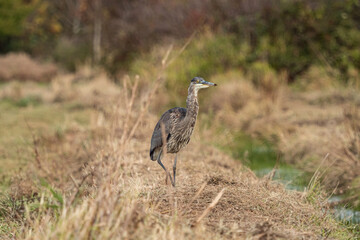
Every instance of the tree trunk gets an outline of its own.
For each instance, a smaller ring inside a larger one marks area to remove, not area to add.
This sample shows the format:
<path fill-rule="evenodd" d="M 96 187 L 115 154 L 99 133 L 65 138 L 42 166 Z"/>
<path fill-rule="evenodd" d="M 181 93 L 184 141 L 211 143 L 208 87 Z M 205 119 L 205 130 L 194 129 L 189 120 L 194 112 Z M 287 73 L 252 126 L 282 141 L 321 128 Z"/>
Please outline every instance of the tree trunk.
<path fill-rule="evenodd" d="M 102 0 L 95 0 L 94 3 L 95 4 L 94 9 L 95 12 L 94 17 L 94 22 L 93 41 L 93 56 L 94 64 L 98 64 L 100 62 L 101 56 L 101 39 L 102 21 L 101 17 L 102 13 Z"/>
<path fill-rule="evenodd" d="M 82 0 L 75 0 L 75 9 L 74 13 L 73 26 L 72 31 L 74 35 L 78 34 L 80 30 L 80 4 L 81 6 L 80 1 Z"/>

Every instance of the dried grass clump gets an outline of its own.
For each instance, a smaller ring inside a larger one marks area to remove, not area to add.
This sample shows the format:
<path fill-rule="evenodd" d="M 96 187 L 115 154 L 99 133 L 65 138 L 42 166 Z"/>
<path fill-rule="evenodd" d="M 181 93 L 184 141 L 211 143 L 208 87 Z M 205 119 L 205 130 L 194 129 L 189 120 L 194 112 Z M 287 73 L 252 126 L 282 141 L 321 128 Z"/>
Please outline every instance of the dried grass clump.
<path fill-rule="evenodd" d="M 293 131 L 288 133 L 284 132 L 284 127 L 281 135 L 279 147 L 284 154 L 285 160 L 296 165 L 308 172 L 312 172 L 319 167 L 323 173 L 323 183 L 326 188 L 331 191 L 335 189 L 337 193 L 343 193 L 354 187 L 352 183 L 357 177 L 360 171 L 359 164 L 359 124 L 360 120 L 357 107 L 355 106 L 349 107 L 345 105 L 347 101 L 344 102 L 337 102 L 335 106 L 319 107 L 303 105 L 301 111 L 300 105 L 297 111 L 298 117 L 292 121 L 287 117 L 278 121 L 284 122 L 288 121 L 288 125 L 293 127 Z M 326 161 L 321 161 L 327 154 Z"/>
<path fill-rule="evenodd" d="M 22 99 L 33 98 L 38 100 L 42 103 L 51 103 L 55 102 L 60 103 L 67 103 L 72 102 L 82 107 L 96 107 L 104 104 L 104 102 L 119 96 L 121 89 L 112 81 L 108 78 L 104 72 L 98 71 L 96 74 L 83 72 L 72 74 L 63 74 L 53 77 L 49 85 L 40 85 L 34 82 L 28 82 L 22 83 L 18 81 L 13 81 L 3 85 L 0 91 L 0 99 L 6 98 L 16 101 L 21 101 Z"/>
<path fill-rule="evenodd" d="M 205 105 L 208 112 L 213 113 L 212 123 L 218 126 L 225 126 L 235 132 L 240 130 L 251 134 L 266 137 L 273 135 L 274 126 L 269 123 L 276 122 L 277 114 L 282 111 L 283 104 L 290 94 L 285 84 L 285 73 L 278 76 L 273 75 L 272 70 L 267 66 L 259 65 L 266 70 L 250 72 L 244 77 L 243 73 L 236 71 L 231 71 L 224 74 L 214 76 L 210 81 L 218 83 L 218 87 L 214 90 Z"/>
<path fill-rule="evenodd" d="M 270 67 L 267 63 L 263 62 L 255 62 L 251 67 L 247 75 L 252 82 L 257 88 L 261 90 L 267 95 L 271 95 L 276 94 L 277 91 L 279 87 L 285 84 L 286 82 L 287 77 L 285 73 L 280 74 L 276 74 L 275 70 Z"/>
<path fill-rule="evenodd" d="M 325 179 L 326 183 L 334 185 L 335 184 L 333 179 L 337 179 L 336 186 L 340 192 L 348 191 L 354 193 L 350 195 L 350 199 L 344 200 L 350 202 L 356 202 L 359 206 L 360 195 L 358 191 L 360 184 L 358 180 L 360 169 L 360 110 L 355 106 L 351 106 L 343 110 L 345 119 L 341 133 L 339 131 L 336 136 L 338 140 L 338 143 L 332 142 L 332 147 L 329 152 L 331 155 L 330 159 L 332 160 L 333 167 L 335 171 L 328 174 Z"/>
<path fill-rule="evenodd" d="M 48 82 L 56 75 L 57 71 L 57 67 L 53 64 L 48 63 L 44 64 L 40 63 L 33 59 L 28 55 L 24 53 L 10 53 L 4 56 L 0 56 L 0 81 L 9 81 L 16 80 L 25 81 Z"/>
<path fill-rule="evenodd" d="M 337 70 L 321 66 L 312 66 L 298 79 L 297 84 L 301 89 L 309 91 L 312 90 L 322 90 L 322 91 L 326 89 L 329 90 L 333 89 L 337 87 L 340 87 L 341 83 L 337 81 L 334 81 L 334 79 L 338 78 L 340 74 Z"/>
<path fill-rule="evenodd" d="M 242 108 L 247 104 L 249 100 L 257 97 L 257 93 L 251 83 L 248 82 L 242 79 L 232 79 L 232 80 L 225 82 L 221 84 L 217 87 L 216 91 L 214 91 L 208 103 L 210 108 L 215 112 L 219 112 L 221 110 L 226 109 L 231 111 L 236 112 Z"/>

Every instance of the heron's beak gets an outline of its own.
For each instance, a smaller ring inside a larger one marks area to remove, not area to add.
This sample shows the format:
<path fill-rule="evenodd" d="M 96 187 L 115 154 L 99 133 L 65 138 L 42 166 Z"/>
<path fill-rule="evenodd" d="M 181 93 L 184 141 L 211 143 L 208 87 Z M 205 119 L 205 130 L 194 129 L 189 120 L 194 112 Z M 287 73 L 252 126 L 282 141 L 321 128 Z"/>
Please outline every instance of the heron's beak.
<path fill-rule="evenodd" d="M 213 86 L 217 86 L 217 84 L 210 82 L 208 82 L 204 80 L 205 81 L 201 81 L 201 84 L 206 85 L 208 86 L 206 87 Z"/>

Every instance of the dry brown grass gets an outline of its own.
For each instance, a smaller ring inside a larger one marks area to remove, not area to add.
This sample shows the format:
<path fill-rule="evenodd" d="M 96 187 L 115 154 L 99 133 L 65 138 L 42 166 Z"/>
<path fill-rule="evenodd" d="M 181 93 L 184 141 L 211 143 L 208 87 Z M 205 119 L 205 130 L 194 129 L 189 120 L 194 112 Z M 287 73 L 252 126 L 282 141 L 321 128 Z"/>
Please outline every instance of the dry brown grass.
<path fill-rule="evenodd" d="M 150 136 L 157 118 L 148 112 L 149 103 L 161 81 L 160 77 L 146 95 L 139 95 L 135 81 L 130 81 L 120 90 L 121 94 L 102 103 L 97 114 L 93 117 L 94 123 L 92 131 L 67 131 L 61 139 L 55 138 L 40 139 L 39 147 L 34 143 L 34 150 L 38 147 L 38 154 L 35 153 L 33 183 L 39 188 L 33 203 L 26 203 L 11 217 L 6 221 L 14 223 L 6 238 L 45 239 L 120 239 L 302 239 L 317 239 L 322 237 L 339 238 L 347 238 L 351 236 L 323 211 L 324 204 L 320 200 L 311 205 L 307 200 L 307 193 L 289 192 L 283 186 L 273 182 L 269 178 L 259 179 L 249 170 L 220 151 L 202 144 L 191 144 L 179 155 L 177 185 L 176 189 L 164 183 L 164 172 L 158 164 L 149 160 L 148 151 Z M 50 186 L 44 188 L 35 183 L 40 177 L 45 178 Z M 80 150 L 85 138 L 88 142 L 86 149 Z M 198 131 L 191 142 L 199 140 Z M 165 162 L 170 165 L 171 155 Z"/>
<path fill-rule="evenodd" d="M 45 64 L 40 63 L 33 59 L 28 55 L 24 53 L 10 53 L 4 56 L 0 56 L 0 81 L 9 81 L 14 80 L 25 81 L 48 82 L 54 77 L 57 72 L 57 67 L 54 65 L 49 63 Z"/>
<path fill-rule="evenodd" d="M 337 193 L 341 193 L 357 186 L 353 186 L 353 181 L 357 178 L 360 171 L 359 165 L 358 138 L 358 127 L 356 123 L 359 122 L 357 102 L 345 99 L 353 94 L 350 92 L 341 94 L 345 100 L 335 100 L 340 93 L 334 92 L 332 96 L 326 96 L 330 99 L 324 103 L 307 104 L 303 102 L 302 104 L 298 103 L 297 107 L 293 114 L 296 114 L 296 119 L 290 120 L 291 115 L 287 116 L 288 126 L 294 131 L 282 134 L 280 146 L 286 157 L 286 160 L 295 164 L 309 172 L 313 172 L 319 165 L 322 172 L 325 171 L 323 182 L 326 187 L 330 190 L 337 188 Z M 329 155 L 325 162 L 320 162 L 328 153 Z M 286 119 L 280 119 L 281 122 L 286 122 Z M 322 99 L 320 93 L 318 98 Z"/>
<path fill-rule="evenodd" d="M 285 85 L 281 85 L 271 91 L 265 91 L 261 88 L 256 88 L 251 83 L 241 84 L 241 74 L 227 76 L 228 82 L 224 82 L 224 87 L 219 86 L 219 94 L 214 92 L 210 98 L 215 110 L 214 122 L 217 125 L 230 127 L 233 131 L 240 130 L 250 135 L 270 140 L 274 142 L 284 157 L 285 161 L 312 174 L 320 166 L 324 186 L 331 192 L 336 188 L 336 193 L 343 193 L 347 191 L 354 191 L 359 188 L 358 173 L 360 172 L 358 139 L 359 126 L 358 128 L 359 117 L 360 95 L 358 91 L 350 88 L 319 90 L 315 90 L 304 92 L 295 92 Z M 225 134 L 214 137 L 212 133 L 208 135 L 220 143 L 226 143 L 229 136 Z M 239 88 L 233 83 L 231 79 L 238 79 Z M 212 81 L 216 82 L 223 79 L 215 76 Z M 228 96 L 234 96 L 238 90 L 239 96 L 226 98 Z M 323 163 L 322 160 L 327 154 L 329 155 Z M 243 92 L 247 93 L 244 98 Z M 239 107 L 229 107 L 234 105 Z"/>
<path fill-rule="evenodd" d="M 103 105 L 104 102 L 114 98 L 119 94 L 120 90 L 114 82 L 109 79 L 104 71 L 98 69 L 98 74 L 94 75 L 89 68 L 92 68 L 89 66 L 83 66 L 81 70 L 73 74 L 63 74 L 53 77 L 48 85 L 40 85 L 33 81 L 22 82 L 16 81 L 12 81 L 3 86 L 0 90 L 0 100 L 5 98 L 15 100 L 35 96 L 43 103 L 66 102 L 66 103 L 73 102 L 83 106 L 84 107 L 90 107 Z"/>
<path fill-rule="evenodd" d="M 212 98 L 209 101 L 207 107 L 213 111 L 218 112 L 221 110 L 226 109 L 230 110 L 232 112 L 236 112 L 244 107 L 248 99 L 256 98 L 258 94 L 252 85 L 248 82 L 242 79 L 237 79 L 235 78 L 220 85 L 213 94 Z"/>
<path fill-rule="evenodd" d="M 324 211 L 327 207 L 325 199 L 311 192 L 288 191 L 281 185 L 271 181 L 271 175 L 260 180 L 248 169 L 213 147 L 203 144 L 197 128 L 190 145 L 179 155 L 177 182 L 177 188 L 164 184 L 164 173 L 157 163 L 149 160 L 148 152 L 150 136 L 158 118 L 148 111 L 152 101 L 164 80 L 164 70 L 168 64 L 169 49 L 165 55 L 159 73 L 154 82 L 148 79 L 124 77 L 122 87 L 113 85 L 103 74 L 95 76 L 85 69 L 80 75 L 59 76 L 53 79 L 48 94 L 39 94 L 45 103 L 73 103 L 94 108 L 88 128 L 73 127 L 65 130 L 62 134 L 34 136 L 33 143 L 34 159 L 26 170 L 15 180 L 7 198 L 0 201 L 1 227 L 2 238 L 35 239 L 234 239 L 317 239 L 321 238 L 346 239 L 353 237 Z M 286 139 L 284 131 L 279 125 L 280 119 L 291 129 L 295 129 L 292 117 L 285 104 L 293 97 L 274 76 L 262 79 L 263 75 L 256 75 L 253 79 L 260 91 L 251 83 L 242 80 L 237 86 L 237 74 L 229 74 L 223 83 L 209 104 L 214 110 L 215 122 L 229 124 L 229 131 L 244 130 L 253 134 L 270 134 L 277 130 L 282 133 L 280 140 Z M 2 97 L 20 98 L 32 94 L 20 85 L 13 85 L 1 92 Z M 146 87 L 138 85 L 142 82 L 147 82 Z M 84 79 L 91 81 L 81 84 Z M 171 164 L 169 155 L 167 165 Z M 308 195 L 312 196 L 310 204 Z M 230 113 L 225 115 L 224 109 Z M 286 136 L 291 136 L 290 130 Z M 217 83 L 222 81 L 212 80 Z"/>

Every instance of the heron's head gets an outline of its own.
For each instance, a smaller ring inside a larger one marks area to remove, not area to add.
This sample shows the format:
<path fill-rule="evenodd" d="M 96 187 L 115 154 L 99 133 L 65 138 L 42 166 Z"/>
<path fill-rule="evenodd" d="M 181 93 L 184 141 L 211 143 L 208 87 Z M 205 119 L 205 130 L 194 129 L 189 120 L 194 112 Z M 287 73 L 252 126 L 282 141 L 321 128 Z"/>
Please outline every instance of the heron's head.
<path fill-rule="evenodd" d="M 203 88 L 207 88 L 211 86 L 217 86 L 217 84 L 205 81 L 203 78 L 199 77 L 195 77 L 191 80 L 190 87 L 194 87 L 194 89 L 198 90 Z"/>

